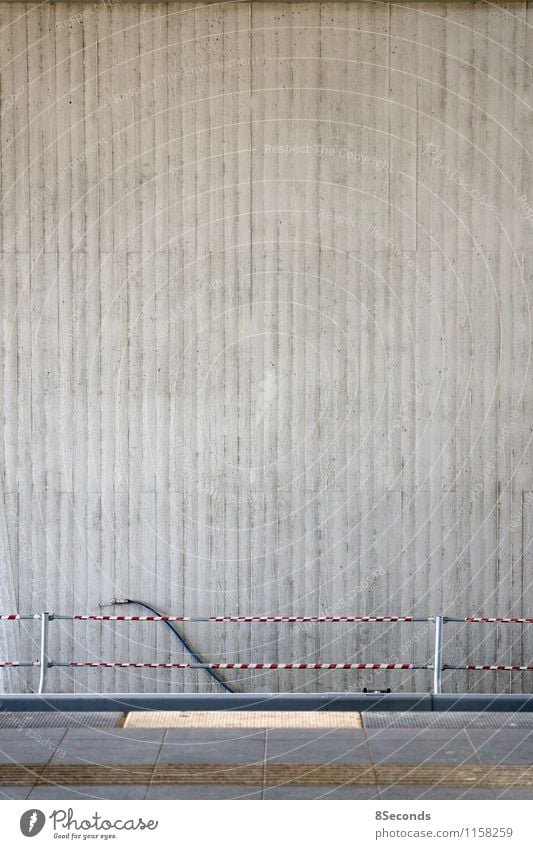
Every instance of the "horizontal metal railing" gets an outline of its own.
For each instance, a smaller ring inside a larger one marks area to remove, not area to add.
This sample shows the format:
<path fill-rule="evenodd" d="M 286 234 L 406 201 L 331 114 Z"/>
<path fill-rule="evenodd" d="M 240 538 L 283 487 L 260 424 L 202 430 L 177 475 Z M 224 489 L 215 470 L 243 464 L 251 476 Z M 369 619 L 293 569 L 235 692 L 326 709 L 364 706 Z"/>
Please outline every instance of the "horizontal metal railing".
<path fill-rule="evenodd" d="M 455 666 L 443 663 L 444 639 L 444 628 L 447 623 L 516 624 L 533 624 L 533 617 L 451 617 L 442 615 L 422 617 L 408 616 L 340 616 L 236 615 L 182 616 L 79 614 L 56 614 L 44 611 L 39 613 L 25 614 L 0 614 L 0 621 L 39 621 L 41 626 L 39 660 L 10 660 L 0 661 L 0 668 L 33 667 L 40 669 L 38 692 L 43 693 L 45 689 L 47 671 L 51 668 L 100 668 L 242 670 L 430 670 L 433 674 L 433 694 L 442 693 L 442 672 L 448 670 L 479 671 L 533 671 L 533 665 L 473 664 Z M 54 621 L 147 622 L 240 623 L 288 623 L 337 623 L 434 623 L 433 663 L 417 664 L 407 662 L 289 662 L 235 662 L 177 663 L 130 661 L 71 661 L 55 660 L 49 656 L 49 625 Z"/>

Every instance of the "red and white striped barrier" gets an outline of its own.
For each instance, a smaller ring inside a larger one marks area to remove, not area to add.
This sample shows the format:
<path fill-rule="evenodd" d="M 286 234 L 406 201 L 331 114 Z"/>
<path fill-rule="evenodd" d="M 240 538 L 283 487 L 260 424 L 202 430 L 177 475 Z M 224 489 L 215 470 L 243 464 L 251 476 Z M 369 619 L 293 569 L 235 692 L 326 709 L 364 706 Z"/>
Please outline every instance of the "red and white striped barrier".
<path fill-rule="evenodd" d="M 311 622 L 322 623 L 329 622 L 333 623 L 376 622 L 405 622 L 428 621 L 433 617 L 423 617 L 387 615 L 379 616 L 344 616 L 326 615 L 322 616 L 306 615 L 299 616 L 285 615 L 228 615 L 192 616 L 120 615 L 92 614 L 81 614 L 79 615 L 56 615 L 50 618 L 87 621 L 127 621 L 204 622 L 280 623 L 294 623 Z M 500 623 L 533 624 L 533 617 L 472 617 L 457 619 L 450 618 L 449 621 L 476 623 Z M 40 619 L 42 614 L 0 614 L 0 620 Z"/>
<path fill-rule="evenodd" d="M 88 614 L 86 615 L 75 615 L 66 618 L 85 621 L 158 621 L 169 622 L 173 621 L 180 622 L 208 622 L 283 623 L 320 622 L 331 622 L 335 623 L 348 622 L 412 622 L 414 617 L 408 616 L 287 616 L 283 615 L 263 616 L 216 615 L 210 616 L 164 616 L 142 615 L 110 615 Z"/>
<path fill-rule="evenodd" d="M 533 624 L 533 618 L 504 617 L 468 617 L 463 621 L 467 622 L 488 623 L 505 623 L 528 624 Z"/>
<path fill-rule="evenodd" d="M 503 617 L 473 616 L 457 619 L 441 615 L 425 617 L 387 615 L 364 616 L 350 615 L 235 615 L 229 614 L 202 616 L 85 614 L 63 615 L 45 612 L 33 614 L 0 614 L 0 620 L 41 620 L 41 640 L 40 659 L 35 661 L 0 661 L 0 668 L 13 667 L 40 667 L 39 693 L 44 692 L 44 683 L 47 669 L 51 667 L 73 668 L 160 669 L 237 670 L 433 670 L 433 693 L 442 692 L 442 670 L 525 672 L 533 672 L 533 665 L 479 664 L 456 666 L 443 664 L 443 627 L 446 622 L 533 624 L 533 617 Z M 412 663 L 387 662 L 381 663 L 354 663 L 236 662 L 168 662 L 72 661 L 55 661 L 47 656 L 47 626 L 52 619 L 81 621 L 122 622 L 261 623 L 400 623 L 435 622 L 435 645 L 433 665 L 420 665 Z"/>
<path fill-rule="evenodd" d="M 405 669 L 422 668 L 409 663 L 260 663 L 213 663 L 191 664 L 187 663 L 127 662 L 110 662 L 73 661 L 65 663 L 54 663 L 55 666 L 81 667 L 130 668 L 163 668 L 196 669 L 260 670 L 309 669 L 347 670 L 378 669 Z"/>
<path fill-rule="evenodd" d="M 468 665 L 464 667 L 446 667 L 449 668 L 462 669 L 474 671 L 533 671 L 533 666 L 509 665 Z"/>
<path fill-rule="evenodd" d="M 275 623 L 286 622 L 292 623 L 309 622 L 331 622 L 335 623 L 346 622 L 409 622 L 413 621 L 413 617 L 409 616 L 334 616 L 330 615 L 318 616 L 288 616 L 284 615 L 264 616 L 249 616 L 224 615 L 220 616 L 213 616 L 207 617 L 208 621 L 219 622 L 227 621 L 232 622 L 271 622 Z"/>

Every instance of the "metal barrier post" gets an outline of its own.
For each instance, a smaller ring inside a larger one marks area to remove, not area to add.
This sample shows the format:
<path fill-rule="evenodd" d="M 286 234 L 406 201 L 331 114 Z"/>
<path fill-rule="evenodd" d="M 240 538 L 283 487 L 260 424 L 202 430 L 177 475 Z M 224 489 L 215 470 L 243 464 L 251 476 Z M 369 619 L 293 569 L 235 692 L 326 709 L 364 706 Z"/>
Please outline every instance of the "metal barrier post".
<path fill-rule="evenodd" d="M 441 615 L 435 616 L 435 642 L 434 655 L 433 678 L 433 694 L 439 694 L 442 692 L 442 668 L 443 646 L 443 636 L 445 617 Z"/>
<path fill-rule="evenodd" d="M 48 647 L 48 635 L 50 616 L 49 612 L 41 612 L 41 631 L 40 654 L 40 676 L 38 688 L 38 693 L 40 694 L 44 692 L 47 671 L 49 666 Z"/>

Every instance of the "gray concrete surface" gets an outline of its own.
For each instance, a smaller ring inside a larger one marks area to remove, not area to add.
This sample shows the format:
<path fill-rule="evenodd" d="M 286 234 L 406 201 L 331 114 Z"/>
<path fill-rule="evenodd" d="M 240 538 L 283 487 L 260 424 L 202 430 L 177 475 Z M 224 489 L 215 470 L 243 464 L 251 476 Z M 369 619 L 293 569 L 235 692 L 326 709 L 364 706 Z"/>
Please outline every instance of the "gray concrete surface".
<path fill-rule="evenodd" d="M 532 607 L 533 460 L 530 443 L 533 413 L 530 350 L 532 170 L 529 148 L 531 3 L 236 3 L 198 4 L 2 4 L 0 257 L 2 274 L 0 339 L 1 611 L 93 612 L 112 596 L 142 597 L 172 613 L 475 613 L 528 615 Z M 193 643 L 211 660 L 427 661 L 430 633 L 409 626 L 200 626 L 185 626 Z M 79 624 L 52 628 L 50 647 L 56 659 L 184 660 L 164 626 Z M 428 689 L 430 672 L 233 672 L 240 690 Z M 53 670 L 51 691 L 215 690 L 202 671 Z M 520 663 L 533 655 L 533 629 L 473 625 L 448 627 L 445 661 Z M 444 687 L 460 690 L 531 690 L 531 675 L 447 673 Z M 1 623 L 1 658 L 34 659 L 36 626 Z M 0 672 L 13 691 L 35 682 L 37 672 Z"/>
<path fill-rule="evenodd" d="M 43 740 L 29 742 L 24 731 L 0 731 L 0 760 L 5 763 L 60 763 L 64 765 L 97 764 L 270 764 L 387 764 L 467 766 L 472 765 L 530 765 L 533 761 L 533 733 L 526 729 L 365 729 L 321 732 L 297 730 L 242 731 L 209 729 L 198 731 L 187 729 L 160 730 L 90 729 L 43 729 Z M 137 785 L 0 787 L 0 798 L 63 799 L 99 798 L 104 799 L 190 799 L 194 798 L 229 799 L 355 799 L 359 798 L 416 799 L 528 799 L 533 798 L 533 788 L 516 786 L 505 788 L 394 785 L 388 786 L 307 786 L 173 785 Z"/>

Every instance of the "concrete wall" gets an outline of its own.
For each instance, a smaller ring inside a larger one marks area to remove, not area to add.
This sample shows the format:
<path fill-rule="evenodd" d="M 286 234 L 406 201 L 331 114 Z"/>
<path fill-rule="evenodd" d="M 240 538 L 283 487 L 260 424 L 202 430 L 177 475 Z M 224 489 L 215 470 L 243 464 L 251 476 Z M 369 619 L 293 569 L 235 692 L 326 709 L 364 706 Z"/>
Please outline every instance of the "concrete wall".
<path fill-rule="evenodd" d="M 412 6 L 356 3 L 246 3 L 192 7 L 182 4 L 0 4 L 0 82 L 2 333 L 0 368 L 3 438 L 0 444 L 4 508 L 1 530 L 4 610 L 90 612 L 110 597 L 141 597 L 171 613 L 531 614 L 533 495 L 530 315 L 533 205 L 528 141 L 532 7 L 525 4 L 418 3 Z M 426 626 L 197 626 L 185 628 L 195 645 L 211 660 L 425 661 L 430 634 Z M 52 649 L 62 659 L 184 660 L 163 626 L 54 624 Z M 232 675 L 239 688 L 321 690 L 387 686 L 426 690 L 430 674 L 258 673 Z M 448 627 L 447 662 L 532 661 L 533 642 L 520 627 Z M 210 689 L 204 673 L 89 671 L 50 674 L 51 689 Z M 529 688 L 530 677 L 455 673 L 447 689 Z M 2 625 L 3 654 L 34 658 L 37 626 Z M 36 680 L 22 673 L 10 687 Z"/>

